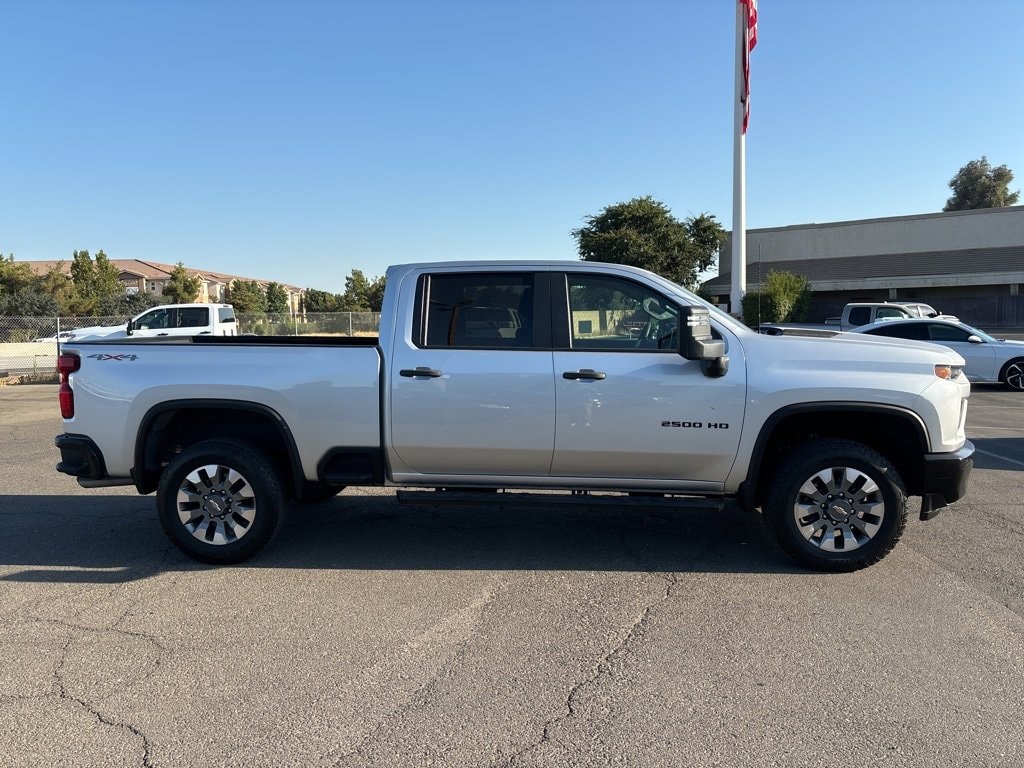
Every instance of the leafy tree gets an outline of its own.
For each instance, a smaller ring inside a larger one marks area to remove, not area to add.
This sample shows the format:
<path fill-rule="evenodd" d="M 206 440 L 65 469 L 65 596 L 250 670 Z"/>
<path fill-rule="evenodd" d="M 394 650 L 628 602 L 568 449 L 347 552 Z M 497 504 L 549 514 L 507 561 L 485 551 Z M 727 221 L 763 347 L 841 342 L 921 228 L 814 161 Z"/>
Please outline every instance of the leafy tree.
<path fill-rule="evenodd" d="M 354 268 L 346 279 L 346 289 L 339 305 L 339 311 L 365 312 L 369 311 L 376 312 L 380 311 L 383 299 L 385 280 L 384 276 L 370 279 L 360 270 Z"/>
<path fill-rule="evenodd" d="M 228 295 L 228 300 L 233 306 L 236 312 L 245 313 L 265 313 L 267 309 L 267 299 L 265 291 L 258 283 L 251 281 L 234 280 L 231 284 Z"/>
<path fill-rule="evenodd" d="M 786 271 L 770 270 L 765 278 L 764 291 L 775 297 L 782 315 L 782 322 L 800 322 L 805 320 L 811 294 L 809 281 L 805 276 Z"/>
<path fill-rule="evenodd" d="M 119 271 L 102 250 L 97 253 L 95 263 L 87 250 L 75 250 L 71 265 L 71 277 L 73 289 L 62 303 L 62 309 L 69 314 L 94 315 L 99 313 L 100 305 L 114 301 L 125 293 L 124 285 L 119 279 Z"/>
<path fill-rule="evenodd" d="M 702 214 L 682 222 L 676 219 L 665 205 L 648 196 L 605 207 L 599 214 L 585 218 L 585 226 L 572 231 L 581 259 L 631 265 L 647 269 L 688 287 L 696 287 L 698 274 L 714 265 L 721 245 L 725 238 L 725 231 L 712 215 Z"/>
<path fill-rule="evenodd" d="M 12 293 L 37 283 L 38 279 L 27 263 L 14 261 L 14 257 L 11 253 L 5 258 L 0 254 L 0 293 Z"/>
<path fill-rule="evenodd" d="M 168 299 L 168 303 L 193 303 L 198 299 L 202 285 L 202 279 L 197 275 L 190 275 L 180 260 L 170 273 L 170 277 L 163 289 L 163 296 Z"/>
<path fill-rule="evenodd" d="M 59 312 L 56 300 L 46 291 L 42 278 L 36 275 L 26 263 L 16 263 L 12 254 L 5 258 L 0 255 L 0 315 L 9 316 L 54 316 Z"/>
<path fill-rule="evenodd" d="M 65 262 L 61 261 L 51 267 L 42 280 L 42 284 L 47 293 L 54 297 L 58 306 L 58 313 L 65 316 L 79 314 L 80 307 L 83 302 L 76 291 L 72 277 L 65 268 Z"/>
<path fill-rule="evenodd" d="M 268 312 L 277 313 L 282 313 L 289 312 L 291 308 L 288 294 L 281 284 L 274 282 L 268 284 L 266 291 L 266 303 Z"/>
<path fill-rule="evenodd" d="M 782 313 L 776 302 L 775 297 L 765 292 L 746 292 L 742 299 L 742 320 L 748 327 L 755 328 L 762 323 L 782 322 Z"/>
<path fill-rule="evenodd" d="M 751 327 L 768 322 L 797 322 L 805 320 L 811 294 L 809 282 L 805 276 L 785 271 L 773 271 L 768 272 L 760 291 L 748 293 L 742 299 L 743 320 Z"/>
<path fill-rule="evenodd" d="M 111 296 L 118 296 L 125 293 L 125 286 L 120 280 L 120 271 L 109 259 L 102 249 L 96 253 L 94 269 L 93 286 L 96 296 L 101 300 Z"/>
<path fill-rule="evenodd" d="M 1005 164 L 994 168 L 990 164 L 985 155 L 979 160 L 973 160 L 964 165 L 950 181 L 949 185 L 953 193 L 944 206 L 943 211 L 954 211 L 1012 206 L 1018 202 L 1020 191 L 1010 193 L 1009 186 L 1014 177 L 1013 173 Z"/>
<path fill-rule="evenodd" d="M 33 284 L 12 292 L 6 291 L 0 291 L 0 316 L 17 317 L 56 317 L 59 313 L 59 307 L 55 298 L 44 290 L 40 284 Z"/>
<path fill-rule="evenodd" d="M 135 315 L 160 303 L 156 297 L 144 291 L 130 294 L 126 293 L 102 299 L 97 306 L 97 314 L 102 316 Z"/>
<path fill-rule="evenodd" d="M 304 291 L 302 300 L 303 302 L 303 309 L 308 312 L 338 312 L 342 302 L 342 296 L 338 294 L 334 294 L 316 289 L 309 288 Z"/>

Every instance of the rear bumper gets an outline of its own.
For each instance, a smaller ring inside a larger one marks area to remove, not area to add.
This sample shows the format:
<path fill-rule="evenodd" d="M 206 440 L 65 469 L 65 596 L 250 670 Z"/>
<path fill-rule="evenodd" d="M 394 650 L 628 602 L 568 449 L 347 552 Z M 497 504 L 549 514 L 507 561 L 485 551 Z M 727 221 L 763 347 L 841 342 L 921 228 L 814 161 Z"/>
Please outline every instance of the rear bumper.
<path fill-rule="evenodd" d="M 922 520 L 932 519 L 941 508 L 950 504 L 961 498 L 966 494 L 970 473 L 973 467 L 973 456 L 975 448 L 972 442 L 967 441 L 957 453 L 931 454 L 925 456 L 922 489 L 922 504 L 920 516 Z"/>
<path fill-rule="evenodd" d="M 91 438 L 81 435 L 61 434 L 55 437 L 54 443 L 61 453 L 61 460 L 56 466 L 57 471 L 76 477 L 91 480 L 98 480 L 106 477 L 106 469 L 102 453 Z"/>

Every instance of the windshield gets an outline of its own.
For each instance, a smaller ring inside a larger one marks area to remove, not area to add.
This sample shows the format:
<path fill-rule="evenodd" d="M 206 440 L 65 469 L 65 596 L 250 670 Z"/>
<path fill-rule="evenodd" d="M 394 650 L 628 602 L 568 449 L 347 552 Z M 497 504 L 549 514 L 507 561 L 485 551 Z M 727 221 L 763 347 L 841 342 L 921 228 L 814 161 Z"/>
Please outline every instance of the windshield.
<path fill-rule="evenodd" d="M 683 303 L 696 303 L 709 309 L 715 319 L 728 326 L 736 334 L 754 333 L 751 329 L 715 305 L 705 300 L 676 283 L 661 276 L 651 273 L 652 277 L 667 290 L 683 300 Z"/>
<path fill-rule="evenodd" d="M 1000 340 L 981 330 L 965 324 L 961 324 L 961 327 L 969 333 L 979 336 L 984 342 L 997 342 Z"/>

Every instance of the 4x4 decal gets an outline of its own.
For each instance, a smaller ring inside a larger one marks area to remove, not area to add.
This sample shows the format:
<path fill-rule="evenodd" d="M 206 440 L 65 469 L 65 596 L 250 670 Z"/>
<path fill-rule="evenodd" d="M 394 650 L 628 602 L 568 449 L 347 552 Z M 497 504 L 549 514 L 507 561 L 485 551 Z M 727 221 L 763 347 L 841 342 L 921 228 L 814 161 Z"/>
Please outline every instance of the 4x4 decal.
<path fill-rule="evenodd" d="M 135 354 L 122 354 L 114 355 L 103 353 L 97 353 L 86 356 L 89 358 L 93 358 L 99 361 L 119 361 L 126 360 L 135 361 L 139 357 Z"/>

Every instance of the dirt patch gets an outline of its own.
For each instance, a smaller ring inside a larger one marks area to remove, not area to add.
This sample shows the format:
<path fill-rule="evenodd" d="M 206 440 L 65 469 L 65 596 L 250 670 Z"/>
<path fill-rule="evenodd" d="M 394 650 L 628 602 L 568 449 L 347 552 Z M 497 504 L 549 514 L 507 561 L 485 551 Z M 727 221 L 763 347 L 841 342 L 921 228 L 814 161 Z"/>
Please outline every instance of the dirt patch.
<path fill-rule="evenodd" d="M 55 371 L 48 371 L 44 373 L 33 373 L 11 375 L 0 370 L 0 386 L 28 384 L 57 384 L 60 380 L 59 374 Z"/>

